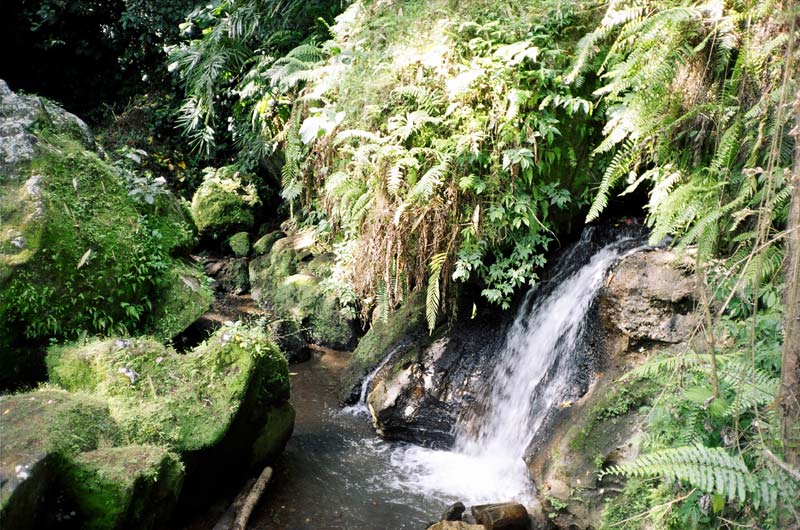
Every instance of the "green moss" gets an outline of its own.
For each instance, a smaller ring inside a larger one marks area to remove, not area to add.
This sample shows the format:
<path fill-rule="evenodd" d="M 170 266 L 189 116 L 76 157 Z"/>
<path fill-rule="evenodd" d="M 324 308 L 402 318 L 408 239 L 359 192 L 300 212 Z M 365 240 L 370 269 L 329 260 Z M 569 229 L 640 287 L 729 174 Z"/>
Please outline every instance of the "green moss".
<path fill-rule="evenodd" d="M 29 393 L 0 397 L 0 424 L 3 434 L 0 438 L 0 452 L 3 456 L 3 462 L 24 461 L 29 455 L 37 453 L 55 453 L 70 455 L 97 448 L 101 444 L 112 443 L 118 439 L 118 431 L 105 402 L 84 393 L 71 393 L 58 389 L 47 388 Z"/>
<path fill-rule="evenodd" d="M 427 337 L 427 325 L 424 318 L 424 296 L 420 293 L 413 293 L 399 309 L 389 315 L 386 321 L 380 320 L 374 321 L 371 328 L 360 340 L 351 358 L 347 369 L 342 374 L 342 389 L 346 395 L 368 370 L 379 362 L 403 339 L 416 336 Z M 404 355 L 411 356 L 416 354 L 417 341 L 412 340 L 409 344 L 409 351 Z"/>
<path fill-rule="evenodd" d="M 40 138 L 39 151 L 31 166 L 31 172 L 41 176 L 39 183 L 43 208 L 36 238 L 29 230 L 25 248 L 33 254 L 22 260 L 20 253 L 10 257 L 18 261 L 13 271 L 4 266 L 5 283 L 0 290 L 0 334 L 12 329 L 30 339 L 77 336 L 82 329 L 93 333 L 131 332 L 142 328 L 153 299 L 164 282 L 164 273 L 170 270 L 173 250 L 190 245 L 193 236 L 189 225 L 173 198 L 162 197 L 155 208 L 137 203 L 130 196 L 121 176 L 105 161 L 76 141 L 67 137 L 44 134 Z"/>
<path fill-rule="evenodd" d="M 288 399 L 288 365 L 277 348 L 262 331 L 237 324 L 224 327 L 190 353 L 183 355 L 152 340 L 144 339 L 92 341 L 84 345 L 55 347 L 48 352 L 47 363 L 51 380 L 67 389 L 91 391 L 107 399 L 111 412 L 127 442 L 166 445 L 179 452 L 194 451 L 215 445 L 223 437 L 250 387 L 258 389 L 254 399 L 263 404 Z"/>
<path fill-rule="evenodd" d="M 256 440 L 253 446 L 251 459 L 253 464 L 261 465 L 265 462 L 275 459 L 282 451 L 292 431 L 295 418 L 295 412 L 293 407 L 287 402 L 279 406 L 271 408 L 267 414 L 267 419 Z"/>
<path fill-rule="evenodd" d="M 258 203 L 258 198 L 254 187 L 244 183 L 241 175 L 231 166 L 217 169 L 206 168 L 203 182 L 193 197 L 191 207 L 192 216 L 200 232 L 208 234 L 214 237 L 219 237 L 244 228 L 249 228 L 253 225 L 254 219 L 251 208 Z"/>
<path fill-rule="evenodd" d="M 297 331 L 307 327 L 309 338 L 317 343 L 332 345 L 346 345 L 352 335 L 348 321 L 341 313 L 338 302 L 334 296 L 323 292 L 319 281 L 316 277 L 300 273 L 286 277 L 276 285 L 270 300 L 277 313 L 292 323 Z"/>
<path fill-rule="evenodd" d="M 81 393 L 69 393 L 62 390 L 48 388 L 29 393 L 0 397 L 0 512 L 0 517 L 12 527 L 22 525 L 31 519 L 30 509 L 35 508 L 38 500 L 52 483 L 60 462 L 70 460 L 80 453 L 116 443 L 119 437 L 117 428 L 105 403 L 91 396 Z"/>
<path fill-rule="evenodd" d="M 152 334 L 161 341 L 168 341 L 186 329 L 211 307 L 213 300 L 213 293 L 208 284 L 208 279 L 198 265 L 176 261 L 165 276 L 164 284 L 153 304 L 153 309 L 149 317 L 147 326 Z"/>
<path fill-rule="evenodd" d="M 579 452 L 590 451 L 588 444 L 596 445 L 598 438 L 604 437 L 603 433 L 609 430 L 613 431 L 616 423 L 630 412 L 635 412 L 641 407 L 647 405 L 659 390 L 656 384 L 649 380 L 638 380 L 622 385 L 616 385 L 590 410 L 586 421 L 582 423 L 582 428 L 572 436 L 569 443 L 570 449 Z M 595 455 L 596 460 L 599 455 Z"/>
<path fill-rule="evenodd" d="M 280 231 L 274 231 L 259 238 L 253 245 L 253 255 L 256 256 L 264 255 L 270 252 L 275 242 L 281 238 L 285 237 L 285 233 Z"/>
<path fill-rule="evenodd" d="M 228 244 L 236 257 L 244 257 L 248 255 L 250 248 L 249 234 L 246 232 L 238 232 L 230 237 L 228 240 Z"/>
<path fill-rule="evenodd" d="M 72 495 L 87 518 L 86 530 L 112 530 L 116 528 L 134 528 L 147 530 L 161 523 L 176 502 L 183 480 L 183 466 L 177 457 L 162 447 L 135 445 L 115 448 L 105 448 L 81 454 L 66 466 L 63 479 L 66 488 Z"/>
<path fill-rule="evenodd" d="M 304 340 L 338 348 L 346 348 L 352 342 L 353 334 L 349 319 L 343 312 L 336 296 L 324 289 L 321 281 L 329 275 L 333 260 L 331 256 L 326 254 L 313 255 L 315 240 L 313 232 L 303 231 L 275 241 L 268 255 L 255 258 L 250 264 L 250 283 L 255 297 L 263 304 L 268 306 L 283 320 L 281 334 L 289 336 L 300 336 Z"/>

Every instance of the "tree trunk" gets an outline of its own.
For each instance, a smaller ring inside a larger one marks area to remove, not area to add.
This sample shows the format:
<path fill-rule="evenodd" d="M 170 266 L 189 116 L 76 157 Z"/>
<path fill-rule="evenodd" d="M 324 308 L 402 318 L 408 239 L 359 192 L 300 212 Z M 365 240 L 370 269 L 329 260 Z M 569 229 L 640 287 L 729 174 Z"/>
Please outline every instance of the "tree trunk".
<path fill-rule="evenodd" d="M 784 443 L 785 458 L 788 464 L 795 468 L 800 467 L 800 143 L 800 93 L 797 94 L 794 107 L 795 126 L 792 132 L 796 140 L 794 168 L 790 183 L 791 187 L 791 201 L 789 217 L 787 223 L 786 256 L 785 325 L 785 335 L 782 356 L 782 372 L 779 399 L 782 435 Z"/>

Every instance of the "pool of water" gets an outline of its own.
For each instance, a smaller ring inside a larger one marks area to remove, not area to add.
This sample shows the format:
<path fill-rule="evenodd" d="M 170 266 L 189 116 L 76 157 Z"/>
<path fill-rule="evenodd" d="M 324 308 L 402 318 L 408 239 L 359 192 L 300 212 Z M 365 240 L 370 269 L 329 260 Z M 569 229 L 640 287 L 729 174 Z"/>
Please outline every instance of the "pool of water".
<path fill-rule="evenodd" d="M 275 464 L 275 473 L 264 494 L 264 498 L 251 518 L 249 528 L 261 530 L 376 530 L 422 530 L 429 522 L 437 520 L 448 505 L 456 500 L 445 495 L 437 496 L 406 485 L 408 481 L 393 461 L 393 456 L 407 447 L 384 442 L 372 431 L 368 416 L 353 410 L 343 411 L 338 407 L 336 391 L 339 372 L 346 362 L 347 353 L 317 352 L 310 362 L 292 366 L 292 402 L 297 411 L 295 430 L 283 454 Z"/>

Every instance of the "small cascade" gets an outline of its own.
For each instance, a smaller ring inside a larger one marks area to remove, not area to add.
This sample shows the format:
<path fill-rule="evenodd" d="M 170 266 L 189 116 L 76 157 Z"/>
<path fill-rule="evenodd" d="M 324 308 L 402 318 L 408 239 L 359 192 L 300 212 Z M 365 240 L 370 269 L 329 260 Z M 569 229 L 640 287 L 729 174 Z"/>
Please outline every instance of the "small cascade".
<path fill-rule="evenodd" d="M 358 401 L 352 405 L 347 406 L 342 409 L 340 413 L 351 415 L 369 415 L 369 410 L 367 404 L 367 399 L 371 384 L 378 372 L 387 364 L 394 354 L 396 350 L 392 349 L 376 367 L 376 368 L 366 375 L 362 381 Z"/>
<path fill-rule="evenodd" d="M 413 446 L 398 447 L 391 458 L 398 473 L 397 487 L 421 489 L 444 500 L 457 499 L 471 504 L 514 499 L 525 502 L 534 494 L 524 459 L 525 453 L 556 412 L 580 397 L 584 390 L 575 382 L 585 378 L 587 345 L 584 329 L 588 314 L 612 264 L 636 244 L 635 240 L 625 239 L 606 245 L 585 261 L 582 256 L 590 245 L 589 233 L 556 263 L 559 271 L 543 289 L 532 290 L 525 298 L 508 333 L 503 349 L 496 354 L 497 362 L 483 392 L 485 399 L 475 410 L 465 412 L 456 424 L 454 451 L 439 451 Z"/>

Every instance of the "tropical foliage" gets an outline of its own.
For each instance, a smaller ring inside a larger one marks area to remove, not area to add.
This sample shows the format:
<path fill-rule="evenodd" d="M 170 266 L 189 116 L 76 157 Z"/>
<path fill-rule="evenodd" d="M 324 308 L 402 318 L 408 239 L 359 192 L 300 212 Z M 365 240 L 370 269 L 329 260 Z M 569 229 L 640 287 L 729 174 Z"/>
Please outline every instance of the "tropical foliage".
<path fill-rule="evenodd" d="M 182 123 L 200 146 L 212 146 L 219 133 L 215 99 L 222 78 L 233 95 L 231 127 L 242 166 L 280 154 L 280 192 L 294 226 L 311 227 L 337 257 L 328 287 L 367 316 L 383 319 L 412 291 L 425 289 L 427 322 L 433 330 L 456 292 L 454 281 L 478 284 L 484 298 L 507 307 L 523 286 L 534 283 L 550 249 L 578 215 L 591 223 L 607 213 L 611 202 L 643 195 L 653 244 L 666 239 L 693 258 L 701 290 L 705 351 L 653 360 L 628 378 L 653 378 L 663 390 L 649 410 L 645 454 L 635 463 L 603 471 L 634 477 L 622 497 L 643 510 L 633 518 L 609 508 L 606 526 L 718 527 L 756 524 L 777 529 L 796 518 L 797 476 L 782 466 L 779 422 L 774 411 L 780 368 L 784 243 L 796 119 L 790 109 L 797 91 L 796 8 L 790 2 L 649 0 L 476 2 L 354 2 L 329 29 L 329 41 L 322 34 L 278 55 L 277 32 L 225 41 L 217 31 L 247 15 L 237 3 L 226 4 L 225 20 L 206 27 L 204 37 L 172 55 L 188 87 Z"/>

